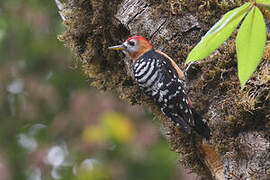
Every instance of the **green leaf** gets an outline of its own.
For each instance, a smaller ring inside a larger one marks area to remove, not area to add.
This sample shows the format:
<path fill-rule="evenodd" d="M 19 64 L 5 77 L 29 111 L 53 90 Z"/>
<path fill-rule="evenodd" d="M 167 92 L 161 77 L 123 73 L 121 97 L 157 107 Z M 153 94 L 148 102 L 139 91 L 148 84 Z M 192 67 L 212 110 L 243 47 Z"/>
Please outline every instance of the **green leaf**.
<path fill-rule="evenodd" d="M 256 0 L 257 5 L 259 5 L 263 6 L 266 10 L 270 11 L 270 0 Z"/>
<path fill-rule="evenodd" d="M 270 5 L 270 0 L 256 0 L 256 3 L 261 4 L 265 4 L 268 5 L 266 4 Z"/>
<path fill-rule="evenodd" d="M 263 55 L 263 53 L 266 41 L 266 27 L 263 16 L 260 10 L 255 6 L 254 6 L 245 19 L 241 26 L 236 39 L 236 46 L 238 61 L 238 70 L 239 78 L 241 83 L 241 87 L 243 88 L 245 84 L 255 70 L 259 63 Z"/>
<path fill-rule="evenodd" d="M 248 11 L 248 10 L 251 5 L 251 3 L 246 3 L 240 7 L 232 10 L 226 13 L 223 17 L 223 18 L 218 21 L 206 34 L 196 46 L 190 53 L 187 58 L 186 63 L 203 59 L 210 55 L 213 51 L 217 48 L 225 41 L 226 41 L 231 34 L 232 33 Z"/>
<path fill-rule="evenodd" d="M 270 7 L 268 7 L 264 6 L 264 9 L 268 10 L 269 11 L 270 11 Z"/>
<path fill-rule="evenodd" d="M 270 11 L 270 7 L 263 7 L 267 10 Z"/>

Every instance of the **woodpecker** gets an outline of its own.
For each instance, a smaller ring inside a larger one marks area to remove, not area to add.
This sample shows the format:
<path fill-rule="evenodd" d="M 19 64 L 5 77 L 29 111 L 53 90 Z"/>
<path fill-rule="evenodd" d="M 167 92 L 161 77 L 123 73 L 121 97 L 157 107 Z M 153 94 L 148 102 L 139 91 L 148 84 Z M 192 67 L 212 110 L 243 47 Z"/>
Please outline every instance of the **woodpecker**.
<path fill-rule="evenodd" d="M 134 36 L 129 38 L 123 43 L 120 45 L 109 47 L 110 50 L 120 50 L 132 59 L 133 69 L 134 76 L 141 90 L 159 107 L 162 112 L 178 126 L 180 126 L 185 132 L 189 133 L 193 130 L 206 139 L 210 139 L 210 129 L 197 112 L 192 108 L 192 104 L 184 89 L 185 84 L 184 79 L 184 74 L 174 61 L 166 54 L 153 48 L 150 42 L 143 37 L 139 36 Z"/>

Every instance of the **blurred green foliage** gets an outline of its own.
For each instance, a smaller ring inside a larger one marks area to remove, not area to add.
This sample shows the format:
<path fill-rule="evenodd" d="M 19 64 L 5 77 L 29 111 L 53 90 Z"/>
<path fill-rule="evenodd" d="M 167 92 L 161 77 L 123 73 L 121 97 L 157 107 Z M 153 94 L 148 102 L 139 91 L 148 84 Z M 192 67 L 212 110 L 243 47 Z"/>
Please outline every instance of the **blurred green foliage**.
<path fill-rule="evenodd" d="M 169 179 L 178 179 L 181 174 L 177 168 L 176 163 L 177 155 L 169 150 L 168 144 L 155 124 L 151 122 L 152 115 L 148 116 L 142 108 L 128 106 L 122 102 L 113 94 L 100 94 L 88 86 L 89 82 L 79 70 L 79 63 L 65 47 L 57 39 L 57 35 L 65 30 L 54 2 L 55 1 L 30 0 L 1 0 L 0 7 L 0 166 L 0 180 L 16 179 L 21 180 L 28 179 L 32 180 L 47 179 L 83 180 L 124 179 L 135 180 L 150 179 L 160 180 Z"/>

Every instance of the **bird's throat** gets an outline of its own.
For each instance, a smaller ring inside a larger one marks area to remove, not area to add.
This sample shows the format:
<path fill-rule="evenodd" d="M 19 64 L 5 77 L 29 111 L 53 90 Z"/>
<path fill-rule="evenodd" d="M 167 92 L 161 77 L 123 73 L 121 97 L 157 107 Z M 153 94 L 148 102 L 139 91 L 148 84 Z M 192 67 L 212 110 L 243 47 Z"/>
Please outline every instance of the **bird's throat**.
<path fill-rule="evenodd" d="M 152 47 L 148 47 L 150 48 L 144 48 L 146 49 L 142 48 L 137 52 L 133 54 L 130 54 L 130 56 L 132 60 L 133 64 L 134 64 L 137 59 L 149 51 L 152 50 Z"/>

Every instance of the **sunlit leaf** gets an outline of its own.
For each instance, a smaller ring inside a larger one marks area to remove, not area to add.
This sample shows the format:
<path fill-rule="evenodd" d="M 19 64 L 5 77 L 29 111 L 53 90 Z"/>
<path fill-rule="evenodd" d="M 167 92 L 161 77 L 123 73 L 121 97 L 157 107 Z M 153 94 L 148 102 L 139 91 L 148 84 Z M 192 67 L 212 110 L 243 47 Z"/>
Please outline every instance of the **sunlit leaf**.
<path fill-rule="evenodd" d="M 103 166 L 99 166 L 101 167 L 95 167 L 94 169 L 90 170 L 86 168 L 80 168 L 77 176 L 75 176 L 74 180 L 110 180 L 112 179 L 110 174 L 109 169 Z"/>
<path fill-rule="evenodd" d="M 133 126 L 130 119 L 126 116 L 122 114 L 114 112 L 107 112 L 102 116 L 101 121 L 103 122 L 103 126 L 106 132 L 109 137 L 107 137 L 122 143 L 129 142 L 132 137 L 134 134 Z"/>
<path fill-rule="evenodd" d="M 114 112 L 107 112 L 102 115 L 102 116 L 100 120 L 100 123 L 96 125 L 92 125 L 86 126 L 86 127 L 83 132 L 82 137 L 84 141 L 92 143 L 103 143 L 108 140 L 114 140 L 121 143 L 125 143 L 130 141 L 134 134 L 133 126 L 129 118 L 126 116 L 122 114 Z"/>
<path fill-rule="evenodd" d="M 94 143 L 102 143 L 106 141 L 107 137 L 106 133 L 103 128 L 99 125 L 88 125 L 90 126 L 86 126 L 86 127 L 83 131 L 82 138 L 85 142 Z"/>
<path fill-rule="evenodd" d="M 270 11 L 270 0 L 256 0 L 256 3 L 263 6 L 263 7 L 269 11 Z"/>
<path fill-rule="evenodd" d="M 270 5 L 270 0 L 256 0 L 256 3 L 261 4 Z"/>
<path fill-rule="evenodd" d="M 239 77 L 241 84 L 242 88 L 255 70 L 259 63 L 263 55 L 264 48 L 266 41 L 266 27 L 263 16 L 261 12 L 257 7 L 253 7 L 253 8 L 249 13 L 242 24 L 238 33 L 236 40 L 236 46 L 238 61 L 238 71 Z"/>
<path fill-rule="evenodd" d="M 208 56 L 225 41 L 228 39 L 228 38 L 236 28 L 237 26 L 248 11 L 248 10 L 251 5 L 251 3 L 247 3 L 242 6 L 238 8 L 232 10 L 225 14 L 222 19 L 219 20 L 206 34 L 196 46 L 190 53 L 187 58 L 186 63 L 193 61 L 205 59 Z"/>

